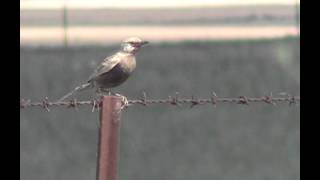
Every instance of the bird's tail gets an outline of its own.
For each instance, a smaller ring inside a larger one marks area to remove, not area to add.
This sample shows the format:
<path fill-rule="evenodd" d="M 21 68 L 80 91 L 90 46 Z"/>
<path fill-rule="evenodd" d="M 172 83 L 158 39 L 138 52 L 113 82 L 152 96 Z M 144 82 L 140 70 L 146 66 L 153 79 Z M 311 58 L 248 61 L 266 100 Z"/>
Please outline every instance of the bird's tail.
<path fill-rule="evenodd" d="M 73 90 L 58 100 L 57 102 L 60 102 L 69 97 L 78 91 L 83 90 L 84 90 L 91 87 L 91 83 L 85 83 L 87 84 L 83 84 L 79 86 L 78 86 Z"/>

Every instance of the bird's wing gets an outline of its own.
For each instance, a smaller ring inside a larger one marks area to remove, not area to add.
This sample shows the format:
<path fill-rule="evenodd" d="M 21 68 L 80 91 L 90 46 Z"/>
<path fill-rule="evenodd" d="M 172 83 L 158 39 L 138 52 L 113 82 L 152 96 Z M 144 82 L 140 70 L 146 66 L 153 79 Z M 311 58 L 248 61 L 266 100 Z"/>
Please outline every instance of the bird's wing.
<path fill-rule="evenodd" d="M 100 64 L 95 70 L 93 74 L 90 76 L 88 81 L 90 81 L 96 77 L 107 72 L 108 72 L 114 67 L 121 61 L 121 57 L 118 53 L 112 56 L 110 56 L 104 59 Z"/>

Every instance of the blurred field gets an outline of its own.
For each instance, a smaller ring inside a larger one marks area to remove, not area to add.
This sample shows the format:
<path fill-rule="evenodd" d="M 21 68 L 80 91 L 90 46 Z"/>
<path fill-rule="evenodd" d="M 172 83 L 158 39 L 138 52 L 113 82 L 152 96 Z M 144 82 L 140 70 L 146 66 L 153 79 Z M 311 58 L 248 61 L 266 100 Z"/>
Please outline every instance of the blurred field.
<path fill-rule="evenodd" d="M 115 8 L 75 9 L 70 7 L 65 10 L 61 9 L 20 9 L 20 44 L 26 46 L 62 46 L 67 38 L 69 46 L 88 45 L 107 45 L 114 44 L 129 36 L 139 36 L 154 42 L 175 42 L 187 40 L 217 40 L 240 39 L 275 38 L 286 36 L 296 36 L 298 32 L 297 24 L 298 20 L 297 7 L 293 5 L 237 5 L 232 6 L 205 6 L 165 8 Z M 63 28 L 65 23 L 67 28 Z M 65 17 L 63 12 L 66 12 Z"/>
<path fill-rule="evenodd" d="M 243 6 L 214 6 L 174 8 L 114 8 L 84 9 L 68 9 L 67 12 L 68 22 L 70 26 L 105 26 L 128 25 L 153 25 L 157 26 L 162 25 L 225 25 L 231 24 L 244 25 L 256 24 L 265 25 L 294 25 L 296 21 L 296 7 L 292 5 L 257 5 Z M 50 9 L 38 10 L 26 10 L 22 9 L 20 16 L 20 26 L 58 26 L 62 25 L 63 11 L 62 9 L 49 10 Z"/>
<path fill-rule="evenodd" d="M 231 180 L 300 180 L 300 108 L 286 105 L 273 106 L 264 104 L 246 106 L 222 104 L 215 108 L 208 106 L 190 108 L 185 106 L 177 107 L 158 105 L 147 107 L 134 106 L 124 111 L 122 119 L 120 165 L 119 180 L 143 179 L 161 180 L 166 179 L 179 180 L 208 179 Z M 167 43 L 151 44 L 138 55 L 137 70 L 129 80 L 115 91 L 127 95 L 130 99 L 140 97 L 143 90 L 156 99 L 173 95 L 177 91 L 183 96 L 208 97 L 213 90 L 220 96 L 261 96 L 271 92 L 275 94 L 283 91 L 300 95 L 300 39 L 290 37 L 281 39 L 267 40 L 218 41 L 192 41 L 177 43 Z M 55 179 L 64 180 L 82 180 L 95 179 L 98 113 L 92 113 L 90 107 L 79 110 L 56 108 L 49 113 L 37 108 L 21 110 L 20 117 L 20 179 L 25 180 Z M 107 55 L 117 50 L 116 46 L 85 46 L 87 47 L 53 48 L 20 48 L 20 98 L 30 98 L 35 101 L 47 96 L 51 99 L 57 99 L 87 78 L 98 63 Z M 78 100 L 87 99 L 92 96 L 92 91 L 79 94 Z"/>
<path fill-rule="evenodd" d="M 67 29 L 68 37 L 68 46 L 80 46 L 93 44 L 108 45 L 117 44 L 129 36 L 138 36 L 153 42 L 164 42 L 169 41 L 173 42 L 189 40 L 217 40 L 240 39 L 252 39 L 281 37 L 291 35 L 297 35 L 297 29 L 293 26 L 270 26 L 266 27 L 252 26 L 228 26 L 226 27 L 220 26 L 221 27 L 209 26 L 136 26 L 102 26 L 98 27 L 71 27 Z M 29 27 L 29 28 L 20 28 L 20 44 L 24 46 L 59 46 L 64 45 L 64 31 L 62 28 L 54 27 Z"/>
<path fill-rule="evenodd" d="M 63 9 L 22 9 L 20 17 L 20 43 L 24 46 L 59 46 L 64 45 L 64 39 L 66 34 L 68 41 L 68 45 L 75 46 L 93 44 L 108 45 L 116 43 L 129 36 L 140 36 L 154 42 L 172 41 L 173 42 L 189 40 L 253 39 L 260 38 L 276 38 L 286 36 L 294 36 L 298 34 L 297 26 L 297 7 L 292 5 L 243 5 L 241 6 L 222 6 L 166 8 L 118 8 L 74 9 L 70 8 L 66 10 L 66 16 L 63 15 Z M 67 29 L 65 33 L 63 17 L 66 17 L 66 22 Z"/>

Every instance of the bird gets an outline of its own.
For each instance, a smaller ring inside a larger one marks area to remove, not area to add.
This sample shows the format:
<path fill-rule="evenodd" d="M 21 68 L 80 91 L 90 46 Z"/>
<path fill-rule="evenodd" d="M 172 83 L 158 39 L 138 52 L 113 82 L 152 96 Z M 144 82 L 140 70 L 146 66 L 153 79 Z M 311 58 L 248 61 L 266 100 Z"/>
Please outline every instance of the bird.
<path fill-rule="evenodd" d="M 138 37 L 130 37 L 122 41 L 121 45 L 121 49 L 113 55 L 106 57 L 98 66 L 93 73 L 86 82 L 75 88 L 70 92 L 58 100 L 58 102 L 61 102 L 76 93 L 76 92 L 88 89 L 96 88 L 96 93 L 99 94 L 108 93 L 109 95 L 112 93 L 110 89 L 118 86 L 125 82 L 134 71 L 136 67 L 136 55 L 142 47 L 149 43 L 148 41 L 144 41 Z M 126 105 L 128 101 L 125 96 L 116 93 L 115 95 L 122 97 Z"/>

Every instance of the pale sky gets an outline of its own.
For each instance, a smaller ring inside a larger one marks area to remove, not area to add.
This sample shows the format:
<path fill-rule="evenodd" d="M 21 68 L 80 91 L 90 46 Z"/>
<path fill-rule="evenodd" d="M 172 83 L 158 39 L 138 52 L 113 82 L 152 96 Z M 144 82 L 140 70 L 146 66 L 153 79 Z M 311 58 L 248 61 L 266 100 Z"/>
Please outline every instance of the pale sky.
<path fill-rule="evenodd" d="M 275 4 L 281 4 L 290 5 L 300 3 L 300 0 L 20 0 L 20 9 L 30 9 L 47 8 L 52 9 L 61 8 L 64 3 L 70 8 L 102 8 L 106 7 L 115 8 L 151 8 L 172 7 L 177 7 L 200 6 L 213 6 L 236 5 L 252 5 Z"/>

